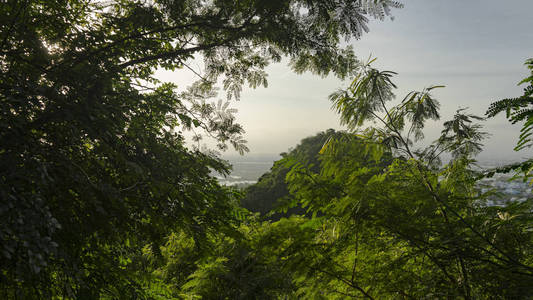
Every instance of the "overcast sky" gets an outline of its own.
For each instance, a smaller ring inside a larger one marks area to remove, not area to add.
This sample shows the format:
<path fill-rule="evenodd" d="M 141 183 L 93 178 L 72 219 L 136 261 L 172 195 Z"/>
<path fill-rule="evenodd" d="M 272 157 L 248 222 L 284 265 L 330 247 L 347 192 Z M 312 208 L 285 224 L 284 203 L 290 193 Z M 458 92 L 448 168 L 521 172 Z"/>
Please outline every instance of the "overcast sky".
<path fill-rule="evenodd" d="M 405 8 L 393 11 L 394 21 L 371 21 L 370 31 L 359 40 L 351 41 L 359 58 L 366 59 L 371 54 L 378 59 L 375 64 L 378 68 L 399 72 L 394 81 L 399 87 L 396 94 L 400 100 L 410 90 L 419 90 L 430 85 L 446 85 L 445 89 L 437 90 L 434 94 L 441 103 L 442 120 L 428 127 L 426 136 L 430 139 L 437 136 L 443 122 L 451 117 L 458 107 L 469 107 L 472 113 L 483 115 L 491 101 L 521 95 L 523 88 L 516 84 L 529 73 L 523 64 L 526 59 L 533 57 L 533 0 L 403 0 Z M 276 64 L 267 68 L 269 83 L 269 88 L 245 89 L 239 102 L 233 102 L 233 106 L 238 109 L 237 118 L 247 131 L 246 136 L 252 154 L 283 152 L 297 144 L 303 138 L 329 128 L 341 129 L 337 115 L 330 109 L 331 104 L 326 97 L 336 89 L 343 87 L 348 84 L 332 77 L 324 78 L 310 74 L 296 75 L 284 64 Z M 528 151 L 518 154 L 511 151 L 517 139 L 520 126 L 512 126 L 502 117 L 485 122 L 486 130 L 493 135 L 485 142 L 485 151 L 482 156 L 500 159 L 525 157 Z M 161 76 L 166 79 L 174 77 L 167 73 Z"/>

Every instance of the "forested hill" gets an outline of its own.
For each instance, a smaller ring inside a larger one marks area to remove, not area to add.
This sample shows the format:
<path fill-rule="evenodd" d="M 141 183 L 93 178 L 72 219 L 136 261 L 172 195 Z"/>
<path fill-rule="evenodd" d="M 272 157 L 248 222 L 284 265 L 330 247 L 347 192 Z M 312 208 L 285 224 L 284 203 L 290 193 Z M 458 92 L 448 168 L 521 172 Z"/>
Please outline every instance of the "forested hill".
<path fill-rule="evenodd" d="M 289 159 L 293 159 L 297 160 L 314 172 L 318 172 L 320 168 L 319 156 L 319 152 L 328 139 L 338 133 L 333 129 L 329 129 L 312 136 L 302 139 L 298 145 L 294 149 L 290 149 L 287 153 L 281 153 L 282 158 L 274 163 L 273 167 L 259 178 L 257 183 L 246 188 L 245 193 L 245 197 L 240 201 L 243 207 L 253 212 L 260 212 L 263 216 L 275 208 L 278 200 L 289 196 L 289 192 L 285 179 L 289 170 L 286 163 Z M 301 208 L 296 210 L 301 213 Z M 293 208 L 290 212 L 295 212 Z"/>
<path fill-rule="evenodd" d="M 304 138 L 300 142 L 295 148 L 291 148 L 288 152 L 280 154 L 282 158 L 276 161 L 270 171 L 266 172 L 259 178 L 257 183 L 247 187 L 244 196 L 241 200 L 241 206 L 253 212 L 257 212 L 271 220 L 276 220 L 283 216 L 287 217 L 294 214 L 305 214 L 306 208 L 301 205 L 294 205 L 298 201 L 290 194 L 290 188 L 286 180 L 287 176 L 294 178 L 300 171 L 305 170 L 309 178 L 324 172 L 321 162 L 326 156 L 321 152 L 328 143 L 330 144 L 336 141 L 350 139 L 356 144 L 358 143 L 358 138 L 344 131 L 337 131 L 331 128 L 315 135 Z M 339 163 L 347 162 L 354 159 L 354 155 L 349 151 L 342 153 L 337 153 L 333 160 Z M 382 160 L 381 164 L 384 166 L 390 163 L 390 156 L 386 155 Z M 315 186 L 313 188 L 320 189 L 324 187 L 327 183 L 314 182 Z M 370 160 L 369 155 L 362 155 L 369 160 L 369 161 L 357 162 L 364 164 L 370 163 Z M 290 174 L 291 169 L 295 170 Z"/>

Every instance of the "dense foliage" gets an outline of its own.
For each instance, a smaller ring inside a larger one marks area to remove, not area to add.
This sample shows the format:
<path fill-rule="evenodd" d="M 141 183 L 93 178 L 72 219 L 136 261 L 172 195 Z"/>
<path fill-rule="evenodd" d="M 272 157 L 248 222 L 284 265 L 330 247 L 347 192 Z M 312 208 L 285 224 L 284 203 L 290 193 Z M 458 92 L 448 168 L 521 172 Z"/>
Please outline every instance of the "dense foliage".
<path fill-rule="evenodd" d="M 7 0 L 0 7 L 0 299 L 224 299 L 465 298 L 526 298 L 533 294 L 533 262 L 532 199 L 489 207 L 488 198 L 497 196 L 493 191 L 481 192 L 476 183 L 483 176 L 519 168 L 529 173 L 531 161 L 483 174 L 475 168 L 475 156 L 482 148 L 482 119 L 459 109 L 451 120 L 444 122 L 441 137 L 421 148 L 426 122 L 439 119 L 439 103 L 433 95 L 436 86 L 409 93 L 400 101 L 395 101 L 394 72 L 376 70 L 370 62 L 361 65 L 350 48 L 341 47 L 341 38 L 359 37 L 367 29 L 368 17 L 382 19 L 402 4 L 387 0 L 254 0 L 238 1 L 150 0 L 74 1 Z M 247 151 L 241 126 L 237 123 L 227 102 L 211 100 L 220 81 L 228 99 L 238 98 L 243 85 L 267 86 L 265 66 L 287 56 L 294 71 L 354 78 L 348 88 L 333 93 L 330 98 L 347 132 L 328 131 L 304 140 L 242 197 L 240 192 L 220 185 L 211 175 L 213 171 L 227 175 L 230 167 L 213 153 L 186 144 L 184 131 L 213 136 L 221 150 L 231 145 L 240 152 Z M 495 102 L 489 109 L 489 117 L 505 110 L 511 122 L 525 122 L 517 149 L 529 147 L 531 127 L 531 84 L 522 97 Z M 187 88 L 161 82 L 153 76 L 157 69 L 190 71 L 199 80 Z M 274 206 L 291 217 L 266 220 L 239 205 L 268 215 Z M 204 61 L 202 73 L 188 66 L 194 59 Z M 451 160 L 443 163 L 442 154 L 449 154 Z M 522 82 L 532 84 L 532 76 Z"/>
<path fill-rule="evenodd" d="M 312 211 L 320 211 L 323 215 L 320 226 L 331 229 L 330 234 L 317 248 L 320 254 L 303 261 L 306 266 L 316 266 L 317 274 L 326 273 L 329 280 L 320 279 L 321 290 L 373 298 L 420 298 L 430 296 L 441 298 L 523 298 L 531 293 L 532 266 L 531 261 L 531 201 L 509 204 L 505 207 L 488 207 L 485 202 L 486 196 L 477 190 L 473 156 L 480 151 L 483 133 L 474 121 L 481 118 L 458 111 L 452 120 L 444 122 L 441 137 L 425 148 L 415 149 L 415 143 L 423 138 L 422 130 L 426 120 L 439 118 L 437 101 L 431 94 L 433 87 L 410 93 L 394 106 L 387 105 L 394 97 L 393 72 L 382 71 L 366 66 L 347 89 L 334 93 L 331 98 L 344 123 L 354 131 L 344 139 L 334 140 L 323 149 L 322 163 L 324 171 L 317 174 L 295 164 L 287 178 L 291 192 Z M 384 151 L 391 151 L 395 158 L 389 166 L 380 165 Z M 450 153 L 452 158 L 447 164 L 439 165 L 440 153 Z M 306 279 L 311 283 L 317 277 L 313 274 Z M 375 121 L 374 126 L 366 126 L 368 120 Z"/>
<path fill-rule="evenodd" d="M 163 259 L 153 271 L 154 282 L 160 282 L 167 297 L 186 297 L 240 299 L 304 298 L 321 299 L 368 298 L 372 299 L 447 298 L 482 299 L 486 298 L 513 299 L 528 298 L 532 292 L 533 264 L 532 201 L 503 201 L 501 206 L 489 206 L 488 199 L 507 196 L 492 191 L 482 192 L 477 184 L 483 175 L 475 165 L 474 155 L 481 149 L 484 135 L 479 124 L 480 118 L 459 109 L 451 120 L 443 122 L 442 136 L 424 148 L 416 148 L 416 141 L 421 141 L 425 119 L 439 119 L 437 99 L 432 95 L 433 88 L 410 93 L 395 105 L 389 105 L 394 100 L 392 73 L 379 71 L 367 65 L 348 88 L 332 94 L 332 102 L 352 130 L 345 132 L 328 131 L 306 139 L 275 164 L 274 170 L 283 170 L 288 193 L 279 199 L 282 210 L 297 205 L 303 215 L 266 221 L 242 211 L 238 235 L 222 234 L 211 235 L 203 244 L 204 250 L 190 238 L 172 236 L 163 252 Z M 271 189 L 282 184 L 280 177 L 267 173 L 254 191 Z M 263 194 L 253 192 L 247 196 L 248 205 L 264 200 Z M 452 159 L 443 164 L 440 160 L 442 153 L 449 153 Z M 359 118 L 376 120 L 371 127 Z M 154 257 L 149 250 L 145 255 Z"/>
<path fill-rule="evenodd" d="M 185 145 L 182 131 L 192 129 L 214 136 L 222 150 L 230 144 L 243 153 L 246 149 L 242 127 L 236 123 L 230 108 L 223 102 L 211 103 L 217 81 L 221 80 L 229 98 L 238 97 L 243 85 L 266 86 L 265 66 L 287 56 L 295 72 L 311 71 L 323 75 L 331 72 L 342 78 L 352 75 L 358 65 L 352 50 L 340 46 L 341 38 L 358 37 L 367 30 L 368 17 L 383 19 L 391 8 L 402 6 L 392 1 L 273 0 L 229 1 L 116 0 L 108 1 L 75 0 L 71 1 L 6 0 L 0 6 L 0 298 L 40 298 L 134 298 L 144 296 L 142 250 L 147 244 L 157 254 L 169 233 L 180 230 L 197 241 L 205 240 L 211 232 L 226 232 L 235 219 L 232 210 L 233 192 L 219 185 L 209 172 L 228 173 L 228 166 L 213 155 Z M 160 68 L 190 70 L 200 80 L 179 92 L 174 84 L 159 82 L 152 74 Z M 201 74 L 187 65 L 194 59 L 203 59 L 204 69 Z"/>
<path fill-rule="evenodd" d="M 286 178 L 291 197 L 285 199 L 288 205 L 302 205 L 312 217 L 306 220 L 304 227 L 314 229 L 313 239 L 300 242 L 302 246 L 286 253 L 288 262 L 295 283 L 294 294 L 308 298 L 438 298 L 526 298 L 532 293 L 531 284 L 533 278 L 531 225 L 533 203 L 529 200 L 520 202 L 506 201 L 505 206 L 487 206 L 487 199 L 495 194 L 491 191 L 482 193 L 476 184 L 482 175 L 475 166 L 474 155 L 481 150 L 484 134 L 476 123 L 480 118 L 458 110 L 452 120 L 444 122 L 441 137 L 425 148 L 416 148 L 416 142 L 423 138 L 423 128 L 426 120 L 439 118 L 437 101 L 430 93 L 437 87 L 431 87 L 419 92 L 410 92 L 398 105 L 388 105 L 394 98 L 393 72 L 380 71 L 366 65 L 348 88 L 332 94 L 331 99 L 343 122 L 353 131 L 330 138 L 319 153 L 320 169 L 311 169 L 296 158 L 283 159 L 288 170 Z M 443 165 L 440 160 L 442 153 L 449 153 L 452 159 Z M 375 121 L 373 126 L 367 126 L 368 121 Z"/>

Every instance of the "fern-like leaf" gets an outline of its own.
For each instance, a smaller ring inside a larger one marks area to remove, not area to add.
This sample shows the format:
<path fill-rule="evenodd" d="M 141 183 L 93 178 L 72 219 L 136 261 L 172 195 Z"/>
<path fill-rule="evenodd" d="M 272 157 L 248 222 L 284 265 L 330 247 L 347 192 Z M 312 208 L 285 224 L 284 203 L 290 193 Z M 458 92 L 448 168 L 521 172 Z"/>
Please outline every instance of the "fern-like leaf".
<path fill-rule="evenodd" d="M 515 148 L 516 151 L 531 147 L 533 144 L 532 135 L 530 132 L 533 127 L 533 59 L 528 59 L 525 64 L 531 71 L 531 75 L 519 82 L 519 85 L 524 84 L 529 84 L 524 90 L 524 95 L 514 98 L 508 98 L 493 102 L 489 107 L 486 113 L 487 117 L 494 117 L 500 113 L 505 111 L 507 119 L 513 124 L 525 121 L 523 125 L 519 139 Z"/>

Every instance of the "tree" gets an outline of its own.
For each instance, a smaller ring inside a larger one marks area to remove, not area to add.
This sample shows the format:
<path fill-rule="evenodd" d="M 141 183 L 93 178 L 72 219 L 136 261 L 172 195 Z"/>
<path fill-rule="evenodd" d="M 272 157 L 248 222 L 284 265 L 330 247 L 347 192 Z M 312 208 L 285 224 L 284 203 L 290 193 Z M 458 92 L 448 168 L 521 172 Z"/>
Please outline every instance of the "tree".
<path fill-rule="evenodd" d="M 321 172 L 314 172 L 293 160 L 287 179 L 290 192 L 307 211 L 322 216 L 310 219 L 308 226 L 313 226 L 317 232 L 315 238 L 307 245 L 305 255 L 293 252 L 292 267 L 302 277 L 300 291 L 309 297 L 319 289 L 326 297 L 409 298 L 435 297 L 468 299 L 492 297 L 513 298 L 525 297 L 531 293 L 530 283 L 533 276 L 531 244 L 533 236 L 530 231 L 532 202 L 510 203 L 502 207 L 488 207 L 485 202 L 487 196 L 477 189 L 476 182 L 482 176 L 473 167 L 474 155 L 480 151 L 483 135 L 480 125 L 473 123 L 481 118 L 465 113 L 463 109 L 458 110 L 451 120 L 444 122 L 441 137 L 425 148 L 417 149 L 415 143 L 422 139 L 425 122 L 430 119 L 437 120 L 439 103 L 431 93 L 437 86 L 407 94 L 400 103 L 393 106 L 389 104 L 394 98 L 392 76 L 396 73 L 372 68 L 370 63 L 363 67 L 350 86 L 331 95 L 334 107 L 341 114 L 341 120 L 352 132 L 331 140 L 321 149 Z M 449 152 L 452 158 L 447 164 L 441 165 L 440 154 Z M 391 153 L 393 158 L 387 157 L 385 153 Z"/>
<path fill-rule="evenodd" d="M 244 83 L 254 87 L 267 84 L 264 67 L 288 55 L 295 72 L 311 71 L 321 75 L 332 73 L 342 78 L 352 75 L 358 64 L 351 48 L 340 48 L 340 38 L 359 37 L 367 28 L 368 16 L 383 19 L 391 8 L 402 6 L 394 1 L 296 1 L 282 0 L 218 1 L 125 0 L 103 1 L 78 0 L 63 2 L 36 0 L 7 0 L 0 7 L 0 194 L 1 288 L 3 297 L 64 297 L 68 298 L 137 297 L 143 292 L 136 273 L 143 265 L 132 261 L 146 244 L 156 251 L 170 231 L 182 229 L 198 241 L 210 231 L 219 230 L 230 223 L 233 192 L 222 187 L 209 175 L 211 170 L 228 173 L 228 166 L 213 155 L 185 146 L 182 130 L 203 130 L 217 139 L 222 150 L 229 143 L 241 152 L 246 150 L 242 127 L 237 124 L 227 104 L 211 104 L 217 80 L 221 79 L 229 98 L 238 96 Z M 197 74 L 188 64 L 195 57 L 203 58 L 205 69 L 198 82 L 178 93 L 175 85 L 158 81 L 153 74 L 156 69 L 188 69 Z"/>

